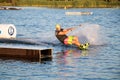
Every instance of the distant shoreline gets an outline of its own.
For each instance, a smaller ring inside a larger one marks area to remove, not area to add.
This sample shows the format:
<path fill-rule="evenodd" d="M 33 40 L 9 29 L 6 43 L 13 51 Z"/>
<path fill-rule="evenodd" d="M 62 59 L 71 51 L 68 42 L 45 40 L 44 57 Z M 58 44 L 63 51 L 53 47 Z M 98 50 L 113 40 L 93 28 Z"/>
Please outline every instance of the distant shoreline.
<path fill-rule="evenodd" d="M 13 0 L 13 2 L 8 2 L 10 3 L 3 1 L 5 2 L 0 2 L 0 6 L 12 6 L 27 7 L 40 7 L 55 8 L 61 8 L 65 9 L 74 8 L 120 8 L 120 1 L 116 0 L 113 1 L 109 0 L 99 0 L 101 1 L 97 0 L 92 0 L 94 1 L 90 0 L 80 0 L 82 1 L 76 0 L 64 0 L 66 1 L 60 0 L 35 0 L 37 1 L 33 0 L 23 0 L 25 1 L 21 0 L 17 1 L 19 0 Z"/>
<path fill-rule="evenodd" d="M 75 9 L 84 8 L 119 8 L 120 10 L 120 7 L 76 7 L 78 8 L 74 7 L 53 7 L 43 6 L 0 6 L 0 10 L 21 10 L 22 8 L 23 7 L 35 7 L 40 8 L 38 7 L 42 8 L 46 8 L 57 9 L 68 9 L 77 8 Z"/>

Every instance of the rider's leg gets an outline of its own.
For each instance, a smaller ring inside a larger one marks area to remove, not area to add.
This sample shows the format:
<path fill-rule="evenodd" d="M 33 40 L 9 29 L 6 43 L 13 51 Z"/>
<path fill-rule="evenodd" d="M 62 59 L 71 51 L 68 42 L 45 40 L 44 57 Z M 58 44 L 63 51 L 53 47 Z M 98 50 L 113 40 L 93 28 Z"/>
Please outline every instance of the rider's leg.
<path fill-rule="evenodd" d="M 79 42 L 78 37 L 74 36 L 72 43 L 77 46 L 79 47 L 81 43 Z"/>

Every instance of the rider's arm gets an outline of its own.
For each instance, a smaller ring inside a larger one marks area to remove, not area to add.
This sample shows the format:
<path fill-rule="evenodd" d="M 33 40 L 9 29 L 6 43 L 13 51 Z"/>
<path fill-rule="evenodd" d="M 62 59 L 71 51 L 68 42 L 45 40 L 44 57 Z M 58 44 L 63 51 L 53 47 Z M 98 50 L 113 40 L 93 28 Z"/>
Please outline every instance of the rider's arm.
<path fill-rule="evenodd" d="M 69 28 L 65 30 L 71 31 L 75 29 L 76 28 Z"/>
<path fill-rule="evenodd" d="M 73 30 L 75 28 L 67 28 L 69 29 L 64 29 L 57 34 L 61 35 L 64 35 Z"/>

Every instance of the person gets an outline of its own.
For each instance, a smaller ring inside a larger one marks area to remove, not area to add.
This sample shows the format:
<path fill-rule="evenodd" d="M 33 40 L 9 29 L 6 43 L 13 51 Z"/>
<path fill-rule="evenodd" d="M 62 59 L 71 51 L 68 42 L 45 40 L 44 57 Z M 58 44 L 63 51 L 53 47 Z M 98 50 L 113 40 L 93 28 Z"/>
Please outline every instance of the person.
<path fill-rule="evenodd" d="M 75 29 L 76 28 L 71 28 L 65 29 L 61 28 L 61 27 L 58 23 L 56 26 L 55 34 L 58 40 L 64 44 L 67 45 L 72 45 L 72 44 L 77 46 L 79 48 L 83 47 L 82 48 L 87 44 L 81 44 L 79 41 L 77 36 L 67 36 L 67 32 L 68 33 L 71 31 Z"/>

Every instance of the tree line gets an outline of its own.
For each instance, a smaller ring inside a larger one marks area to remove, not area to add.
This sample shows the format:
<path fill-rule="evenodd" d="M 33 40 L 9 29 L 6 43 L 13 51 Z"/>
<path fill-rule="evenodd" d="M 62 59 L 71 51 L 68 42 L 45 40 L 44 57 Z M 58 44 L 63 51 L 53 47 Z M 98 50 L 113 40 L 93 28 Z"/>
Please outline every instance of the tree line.
<path fill-rule="evenodd" d="M 84 8 L 88 7 L 86 8 L 93 7 L 120 7 L 120 0 L 0 0 L 0 6 L 36 6 L 51 7 L 73 7 L 80 8 L 78 7 L 83 8 L 86 7 Z"/>

